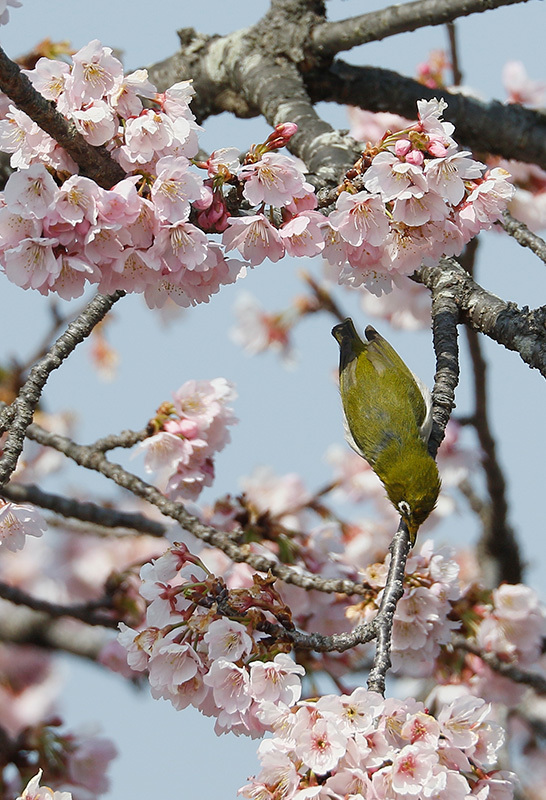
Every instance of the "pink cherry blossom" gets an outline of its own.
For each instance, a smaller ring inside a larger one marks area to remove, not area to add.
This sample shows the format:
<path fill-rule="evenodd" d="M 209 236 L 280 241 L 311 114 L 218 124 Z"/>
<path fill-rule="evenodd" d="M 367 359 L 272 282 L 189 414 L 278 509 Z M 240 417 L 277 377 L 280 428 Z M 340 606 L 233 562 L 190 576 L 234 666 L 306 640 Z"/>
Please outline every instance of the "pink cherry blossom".
<path fill-rule="evenodd" d="M 116 80 L 122 76 L 123 70 L 121 62 L 113 56 L 111 48 L 103 47 L 98 40 L 93 40 L 82 48 L 71 57 L 74 65 L 72 72 L 69 91 L 72 98 L 83 105 L 101 98 L 114 88 Z"/>
<path fill-rule="evenodd" d="M 39 769 L 38 773 L 31 779 L 21 794 L 16 800 L 72 800 L 72 796 L 71 792 L 55 791 L 46 786 L 42 787 L 39 786 L 42 776 L 43 770 Z M 2 17 L 0 17 L 0 24 L 2 24 Z"/>
<path fill-rule="evenodd" d="M 205 684 L 211 687 L 216 705 L 229 714 L 246 711 L 252 702 L 249 677 L 247 670 L 223 658 L 214 661 L 204 679 Z"/>
<path fill-rule="evenodd" d="M 151 193 L 153 203 L 159 217 L 163 220 L 174 223 L 187 220 L 189 215 L 190 201 L 199 199 L 201 184 L 197 176 L 189 171 L 189 162 L 185 157 L 166 156 L 158 161 L 156 167 L 158 176 L 152 186 Z"/>
<path fill-rule="evenodd" d="M 282 207 L 293 200 L 293 198 L 306 192 L 304 174 L 298 167 L 297 162 L 292 158 L 275 153 L 266 153 L 258 162 L 241 167 L 238 174 L 239 178 L 244 181 L 243 195 L 254 205 L 266 203 L 276 206 Z"/>
<path fill-rule="evenodd" d="M 429 159 L 425 166 L 425 174 L 427 178 L 429 188 L 448 201 L 453 205 L 457 205 L 463 198 L 465 189 L 463 181 L 482 177 L 484 165 L 472 159 L 470 151 L 460 151 L 442 158 Z"/>
<path fill-rule="evenodd" d="M 253 266 L 261 263 L 267 258 L 275 263 L 284 256 L 285 248 L 278 231 L 266 218 L 262 213 L 257 215 L 237 218 L 232 217 L 228 218 L 229 227 L 225 230 L 222 240 L 224 246 L 227 251 L 237 248 L 244 258 Z"/>
<path fill-rule="evenodd" d="M 97 205 L 102 191 L 94 181 L 79 175 L 75 175 L 67 179 L 57 191 L 55 202 L 55 210 L 60 218 L 74 225 L 85 220 L 93 224 L 97 223 L 98 210 Z"/>
<path fill-rule="evenodd" d="M 291 320 L 285 315 L 267 313 L 254 297 L 246 292 L 238 294 L 234 306 L 234 312 L 237 320 L 236 324 L 230 331 L 230 335 L 233 341 L 240 346 L 250 355 L 254 355 L 270 349 L 280 354 L 285 366 L 289 367 L 294 364 L 294 354 L 290 335 L 291 327 Z"/>
<path fill-rule="evenodd" d="M 253 661 L 250 665 L 250 688 L 253 698 L 259 701 L 280 702 L 290 706 L 295 704 L 301 697 L 301 681 L 299 677 L 305 675 L 305 670 L 301 665 L 297 665 L 287 654 L 278 653 L 272 661 L 268 662 Z"/>
<path fill-rule="evenodd" d="M 81 110 L 74 110 L 71 115 L 76 127 L 88 142 L 94 146 L 100 146 L 111 140 L 117 131 L 117 121 L 113 112 L 106 102 L 100 100 L 96 100 Z"/>
<path fill-rule="evenodd" d="M 18 0 L 3 0 L 0 3 L 0 25 L 8 24 L 9 20 L 9 11 L 6 6 L 8 6 L 16 8 L 21 7 L 22 3 Z"/>
<path fill-rule="evenodd" d="M 223 658 L 234 663 L 249 653 L 252 649 L 253 642 L 248 634 L 245 626 L 237 622 L 224 618 L 212 622 L 203 638 L 208 647 L 208 656 L 212 660 Z"/>
<path fill-rule="evenodd" d="M 508 95 L 508 103 L 518 103 L 533 108 L 539 108 L 544 105 L 546 94 L 546 83 L 532 80 L 528 77 L 524 64 L 519 61 L 508 61 L 504 66 L 502 74 L 503 83 Z"/>
<path fill-rule="evenodd" d="M 4 258 L 4 266 L 7 277 L 14 283 L 24 288 L 32 288 L 43 290 L 47 294 L 48 281 L 59 276 L 61 267 L 54 254 L 54 248 L 59 242 L 55 239 L 34 237 L 22 240 L 18 246 L 5 251 Z"/>
<path fill-rule="evenodd" d="M 0 508 L 0 545 L 11 551 L 22 550 L 27 536 L 41 537 L 47 528 L 45 521 L 37 509 L 29 506 L 2 501 Z"/>
<path fill-rule="evenodd" d="M 331 721 L 324 719 L 318 719 L 313 725 L 308 724 L 299 732 L 295 749 L 296 752 L 312 770 L 318 774 L 324 774 L 335 768 L 346 751 L 347 738 Z"/>
<path fill-rule="evenodd" d="M 405 118 L 389 112 L 372 112 L 356 107 L 348 106 L 347 109 L 348 116 L 351 123 L 350 135 L 359 141 L 366 142 L 379 142 L 383 137 L 387 130 L 394 132 L 401 131 L 408 127 L 410 121 Z"/>
<path fill-rule="evenodd" d="M 427 191 L 427 182 L 422 169 L 407 162 L 400 161 L 398 157 L 392 153 L 384 151 L 375 156 L 371 165 L 364 174 L 364 183 L 367 190 L 372 194 L 380 194 L 384 201 L 394 200 L 404 192 L 419 194 Z"/>
<path fill-rule="evenodd" d="M 117 756 L 117 749 L 111 740 L 88 734 L 73 737 L 67 761 L 68 780 L 78 787 L 82 787 L 95 794 L 101 794 L 108 791 L 110 783 L 106 773 L 109 762 Z"/>
<path fill-rule="evenodd" d="M 61 61 L 42 57 L 37 61 L 33 70 L 24 70 L 38 92 L 44 96 L 48 100 L 56 101 L 65 88 L 65 83 L 70 71 L 69 65 Z"/>
<path fill-rule="evenodd" d="M 154 650 L 148 664 L 150 685 L 157 693 L 165 689 L 170 693 L 175 693 L 178 686 L 195 677 L 201 665 L 201 660 L 191 645 L 166 642 Z"/>
<path fill-rule="evenodd" d="M 285 246 L 287 254 L 297 257 L 312 256 L 320 254 L 325 247 L 321 229 L 318 225 L 324 221 L 323 215 L 315 211 L 303 211 L 282 225 L 279 232 Z"/>
<path fill-rule="evenodd" d="M 27 169 L 12 173 L 7 181 L 4 192 L 5 199 L 11 212 L 26 217 L 34 217 L 40 220 L 44 217 L 54 200 L 57 189 L 55 182 L 44 166 L 37 163 L 32 165 Z"/>
<path fill-rule="evenodd" d="M 419 195 L 402 193 L 395 201 L 393 209 L 393 219 L 398 222 L 402 222 L 410 226 L 420 226 L 429 221 L 442 221 L 449 215 L 449 210 L 443 198 L 431 191 Z"/>
<path fill-rule="evenodd" d="M 406 745 L 396 756 L 393 760 L 391 781 L 393 790 L 400 794 L 414 796 L 419 795 L 432 776 L 434 766 L 437 762 L 437 754 L 418 745 Z"/>
<path fill-rule="evenodd" d="M 342 192 L 336 202 L 336 210 L 329 215 L 329 223 L 331 227 L 339 232 L 343 239 L 353 246 L 360 246 L 365 242 L 373 246 L 382 244 L 388 234 L 389 224 L 384 205 L 380 198 L 364 192 L 353 194 Z"/>
<path fill-rule="evenodd" d="M 126 119 L 140 115 L 142 108 L 142 103 L 139 97 L 153 98 L 156 92 L 155 87 L 148 79 L 148 73 L 146 69 L 138 69 L 132 73 L 118 78 L 113 88 L 108 94 L 108 100 L 119 115 Z"/>
<path fill-rule="evenodd" d="M 155 153 L 160 151 L 172 144 L 175 138 L 173 123 L 166 115 L 154 110 L 146 109 L 137 117 L 127 120 L 125 128 L 125 144 L 113 153 L 120 159 L 122 166 L 128 170 L 132 170 L 135 164 L 147 164 L 153 160 Z"/>

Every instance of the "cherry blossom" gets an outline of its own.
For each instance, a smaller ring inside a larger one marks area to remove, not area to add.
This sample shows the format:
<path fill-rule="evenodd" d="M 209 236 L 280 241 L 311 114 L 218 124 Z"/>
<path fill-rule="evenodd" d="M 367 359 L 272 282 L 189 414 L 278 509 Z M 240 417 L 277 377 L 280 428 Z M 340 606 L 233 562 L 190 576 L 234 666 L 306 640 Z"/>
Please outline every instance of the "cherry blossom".
<path fill-rule="evenodd" d="M 275 263 L 285 254 L 285 247 L 278 231 L 266 218 L 263 214 L 259 214 L 238 218 L 231 217 L 228 221 L 229 226 L 224 233 L 222 241 L 226 251 L 237 248 L 244 258 L 253 266 L 261 263 L 267 258 Z"/>
<path fill-rule="evenodd" d="M 21 550 L 25 544 L 26 536 L 40 537 L 48 527 L 37 509 L 24 505 L 20 505 L 10 502 L 3 501 L 0 505 L 0 545 L 11 551 Z"/>
<path fill-rule="evenodd" d="M 254 205 L 258 205 L 263 202 L 281 207 L 290 202 L 294 197 L 305 194 L 308 189 L 303 173 L 298 169 L 294 160 L 277 153 L 265 153 L 257 163 L 245 165 L 240 168 L 238 175 L 244 182 L 243 195 Z"/>
<path fill-rule="evenodd" d="M 336 202 L 336 210 L 329 215 L 329 223 L 331 227 L 339 232 L 345 241 L 354 246 L 359 246 L 366 242 L 371 245 L 379 245 L 383 243 L 389 227 L 384 205 L 378 197 L 362 192 L 353 195 L 343 191 Z"/>
<path fill-rule="evenodd" d="M 31 779 L 21 794 L 15 800 L 72 800 L 72 794 L 69 792 L 54 791 L 46 786 L 40 787 L 40 782 L 42 778 L 43 770 L 39 769 L 38 773 Z"/>

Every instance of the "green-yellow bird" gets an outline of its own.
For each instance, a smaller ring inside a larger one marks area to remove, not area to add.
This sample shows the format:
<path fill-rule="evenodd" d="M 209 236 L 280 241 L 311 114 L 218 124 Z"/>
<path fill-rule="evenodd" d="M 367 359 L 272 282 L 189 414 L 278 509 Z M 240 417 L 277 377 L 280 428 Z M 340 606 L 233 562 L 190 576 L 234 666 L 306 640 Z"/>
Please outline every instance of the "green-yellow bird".
<path fill-rule="evenodd" d="M 350 318 L 332 328 L 332 333 L 340 345 L 339 378 L 347 441 L 355 451 L 367 460 L 382 482 L 390 500 L 407 524 L 413 546 L 418 529 L 434 508 L 440 491 L 440 479 L 436 463 L 426 449 L 432 425 L 430 392 L 410 370 L 387 341 L 370 325 L 365 330 L 367 342 L 361 340 Z"/>

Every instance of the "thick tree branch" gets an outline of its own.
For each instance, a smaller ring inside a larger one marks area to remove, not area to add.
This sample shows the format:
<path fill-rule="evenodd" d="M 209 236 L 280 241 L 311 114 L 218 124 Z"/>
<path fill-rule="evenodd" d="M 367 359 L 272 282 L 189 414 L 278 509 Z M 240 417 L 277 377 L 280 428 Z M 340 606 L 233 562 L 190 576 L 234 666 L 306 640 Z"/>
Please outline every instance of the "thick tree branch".
<path fill-rule="evenodd" d="M 453 286 L 453 295 L 461 315 L 461 319 L 472 327 L 510 350 L 518 352 L 523 361 L 546 377 L 546 308 L 542 307 L 534 310 L 520 309 L 513 303 L 504 301 L 483 289 L 472 278 L 453 258 L 443 258 L 437 266 L 429 267 L 422 266 L 413 276 L 434 292 L 436 285 L 448 277 Z"/>
<path fill-rule="evenodd" d="M 367 13 L 340 21 L 324 23 L 315 27 L 312 33 L 312 45 L 325 57 L 334 55 L 343 50 L 348 50 L 358 45 L 380 40 L 390 36 L 428 26 L 433 26 L 450 22 L 458 18 L 504 6 L 528 1 L 526 0 L 418 0 L 394 5 L 381 10 Z"/>
<path fill-rule="evenodd" d="M 445 434 L 445 430 L 455 404 L 455 391 L 459 378 L 459 359 L 457 326 L 459 319 L 459 312 L 455 296 L 455 286 L 449 273 L 445 273 L 436 281 L 432 290 L 432 319 L 434 348 L 436 356 L 436 372 L 433 393 L 433 426 L 429 442 L 429 451 L 434 458 Z"/>
<path fill-rule="evenodd" d="M 111 638 L 111 633 L 107 634 L 100 626 L 94 627 L 85 626 L 68 618 L 56 619 L 52 620 L 46 613 L 34 611 L 24 606 L 12 607 L 10 614 L 4 614 L 0 616 L 0 641 L 5 643 L 31 646 L 53 651 L 61 651 L 94 661 L 96 661 L 101 650 Z"/>
<path fill-rule="evenodd" d="M 8 57 L 0 47 L 0 88 L 11 100 L 47 133 L 61 145 L 79 166 L 83 174 L 97 182 L 102 187 L 108 189 L 125 177 L 125 172 L 110 156 L 105 147 L 94 147 L 88 144 L 73 124 L 68 122 L 56 109 L 55 105 L 36 91 L 27 76 L 22 73 L 19 66 Z"/>
<path fill-rule="evenodd" d="M 76 346 L 87 338 L 93 329 L 104 317 L 112 307 L 126 292 L 119 291 L 111 295 L 97 295 L 57 340 L 46 355 L 30 370 L 28 377 L 14 402 L 3 410 L 0 416 L 0 430 L 9 432 L 0 459 L 0 486 L 5 484 L 15 468 L 23 446 L 26 430 L 32 420 L 34 412 L 40 400 L 41 394 L 51 372 L 59 367 L 68 356 L 72 353 Z"/>
<path fill-rule="evenodd" d="M 488 103 L 458 94 L 452 94 L 445 89 L 429 89 L 417 81 L 388 70 L 370 67 L 354 66 L 338 60 L 334 62 L 330 68 L 312 72 L 304 78 L 313 102 L 326 101 L 356 106 L 372 111 L 390 111 L 411 119 L 416 119 L 417 100 L 443 97 L 449 105 L 442 116 L 456 126 L 455 137 L 458 142 L 481 153 L 487 152 L 526 162 L 535 163 L 546 169 L 546 118 L 544 114 L 515 104 L 502 104 L 494 100 Z"/>
<path fill-rule="evenodd" d="M 317 114 L 309 98 L 302 78 L 296 66 L 287 61 L 259 56 L 255 53 L 251 59 L 247 58 L 238 62 L 233 71 L 235 83 L 245 95 L 251 105 L 257 107 L 271 126 L 290 121 L 298 124 L 299 130 L 290 142 L 289 149 L 306 163 L 308 172 L 316 176 L 315 182 L 320 186 L 337 183 L 340 175 L 350 168 L 359 157 L 361 149 L 353 139 L 336 131 Z"/>

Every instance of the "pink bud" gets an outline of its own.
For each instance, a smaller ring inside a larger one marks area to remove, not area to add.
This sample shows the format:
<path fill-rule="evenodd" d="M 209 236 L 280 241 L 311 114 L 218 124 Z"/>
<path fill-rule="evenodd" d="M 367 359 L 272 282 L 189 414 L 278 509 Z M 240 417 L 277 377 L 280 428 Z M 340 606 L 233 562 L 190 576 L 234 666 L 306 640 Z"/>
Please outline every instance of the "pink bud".
<path fill-rule="evenodd" d="M 430 139 L 427 148 L 428 152 L 432 155 L 439 158 L 444 158 L 447 154 L 447 149 L 443 143 L 439 138 L 430 137 Z"/>
<path fill-rule="evenodd" d="M 416 166 L 421 166 L 424 161 L 424 155 L 422 151 L 418 150 L 412 150 L 407 154 L 406 158 L 406 162 L 412 164 Z"/>
<path fill-rule="evenodd" d="M 410 141 L 407 139 L 399 139 L 395 145 L 395 153 L 399 158 L 403 158 L 410 151 L 412 146 Z"/>
<path fill-rule="evenodd" d="M 201 211 L 209 208 L 213 201 L 213 191 L 211 186 L 205 183 L 200 187 L 200 198 L 192 203 L 193 207 L 199 211 Z"/>
<path fill-rule="evenodd" d="M 289 122 L 283 123 L 276 126 L 274 130 L 267 139 L 265 143 L 265 151 L 270 151 L 275 149 L 279 149 L 285 146 L 295 133 L 297 132 L 298 128 L 297 124 Z"/>

